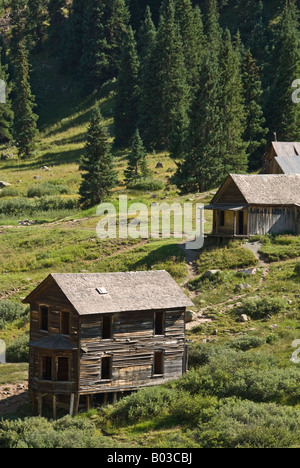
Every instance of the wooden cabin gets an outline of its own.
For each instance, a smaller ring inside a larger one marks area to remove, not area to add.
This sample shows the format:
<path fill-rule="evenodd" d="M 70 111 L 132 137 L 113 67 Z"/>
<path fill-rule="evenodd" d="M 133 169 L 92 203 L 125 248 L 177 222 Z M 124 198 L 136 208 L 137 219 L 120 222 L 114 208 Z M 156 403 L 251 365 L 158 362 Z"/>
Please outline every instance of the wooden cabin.
<path fill-rule="evenodd" d="M 300 142 L 283 142 L 273 141 L 270 145 L 263 159 L 263 163 L 262 174 L 272 174 L 276 175 L 283 174 L 289 175 L 296 174 L 300 174 Z"/>
<path fill-rule="evenodd" d="M 300 175 L 234 175 L 230 174 L 211 202 L 205 209 L 213 211 L 213 228 L 211 236 L 224 238 L 228 237 L 245 238 L 256 235 L 289 233 L 294 234 L 300 234 Z"/>
<path fill-rule="evenodd" d="M 192 303 L 168 273 L 164 271 L 97 274 L 51 274 L 23 301 L 30 304 L 30 345 L 29 390 L 34 409 L 38 406 L 38 415 L 42 414 L 43 404 L 51 403 L 54 419 L 57 407 L 68 407 L 70 414 L 77 414 L 79 403 L 83 402 L 89 408 L 93 396 L 102 394 L 102 401 L 107 401 L 108 395 L 114 401 L 120 393 L 163 383 L 181 376 L 187 370 L 187 349 L 185 341 L 185 317 L 186 307 L 193 307 Z"/>

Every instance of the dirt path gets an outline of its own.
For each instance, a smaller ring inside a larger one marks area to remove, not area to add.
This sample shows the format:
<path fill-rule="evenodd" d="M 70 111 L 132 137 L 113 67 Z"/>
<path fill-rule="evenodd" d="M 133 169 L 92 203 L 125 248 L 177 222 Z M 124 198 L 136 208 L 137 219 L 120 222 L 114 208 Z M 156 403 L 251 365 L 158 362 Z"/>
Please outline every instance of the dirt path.
<path fill-rule="evenodd" d="M 0 386 L 0 417 L 12 413 L 14 413 L 19 406 L 22 405 L 28 401 L 28 383 L 29 382 L 25 381 L 17 384 L 6 384 Z"/>

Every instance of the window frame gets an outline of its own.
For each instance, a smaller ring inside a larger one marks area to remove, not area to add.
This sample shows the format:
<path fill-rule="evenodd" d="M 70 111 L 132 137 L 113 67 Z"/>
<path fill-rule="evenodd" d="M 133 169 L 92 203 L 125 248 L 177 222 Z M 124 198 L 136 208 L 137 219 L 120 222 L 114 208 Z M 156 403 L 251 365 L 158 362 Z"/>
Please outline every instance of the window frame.
<path fill-rule="evenodd" d="M 154 351 L 153 358 L 153 369 L 152 374 L 153 378 L 164 377 L 165 373 L 165 351 L 163 350 L 156 350 L 158 351 Z M 156 368 L 157 365 L 156 356 L 159 355 L 161 356 L 161 361 L 159 365 L 159 369 Z M 155 372 L 158 370 L 163 371 L 161 372 Z"/>
<path fill-rule="evenodd" d="M 61 312 L 60 310 L 60 334 L 66 336 L 70 336 L 70 313 L 71 312 L 62 310 Z M 68 318 L 68 333 L 65 333 L 64 330 L 63 322 L 63 318 L 64 314 L 66 316 L 67 314 Z"/>
<path fill-rule="evenodd" d="M 100 378 L 100 380 L 103 382 L 111 381 L 112 380 L 113 368 L 113 356 L 111 355 L 106 355 L 101 358 Z M 103 361 L 105 360 L 109 360 L 108 377 L 104 376 L 103 373 Z"/>
<path fill-rule="evenodd" d="M 50 313 L 50 309 L 49 305 L 44 304 L 40 304 L 39 307 L 39 330 L 46 333 L 49 332 Z M 47 309 L 47 328 L 43 328 L 43 323 L 44 319 L 43 314 L 43 309 Z"/>
<path fill-rule="evenodd" d="M 113 314 L 103 314 L 101 318 L 101 341 L 108 341 L 113 339 L 113 320 L 114 322 Z M 107 331 L 107 326 L 106 324 L 104 328 L 104 321 L 108 319 L 109 319 L 109 334 L 108 332 L 109 337 L 108 338 L 105 336 L 108 334 L 103 332 L 106 331 Z"/>
<path fill-rule="evenodd" d="M 166 312 L 164 311 L 155 311 L 154 314 L 153 334 L 155 336 L 165 336 L 166 332 L 166 322 L 165 324 L 166 318 Z M 159 327 L 157 326 L 158 324 L 157 318 L 158 316 L 162 317 L 160 319 L 161 322 Z M 162 333 L 157 333 L 160 329 Z"/>

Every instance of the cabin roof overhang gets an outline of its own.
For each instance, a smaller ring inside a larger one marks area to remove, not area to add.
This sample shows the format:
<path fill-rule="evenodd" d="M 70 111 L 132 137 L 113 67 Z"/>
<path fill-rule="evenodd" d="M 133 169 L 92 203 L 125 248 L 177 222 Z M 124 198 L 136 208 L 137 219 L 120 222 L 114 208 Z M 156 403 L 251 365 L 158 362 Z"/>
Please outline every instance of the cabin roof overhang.
<path fill-rule="evenodd" d="M 75 350 L 78 349 L 74 345 L 69 338 L 61 335 L 51 335 L 36 341 L 30 342 L 30 347 L 46 350 L 57 351 Z"/>
<path fill-rule="evenodd" d="M 248 208 L 249 206 L 248 204 L 240 205 L 221 204 L 211 204 L 204 207 L 207 210 L 226 211 L 242 211 Z"/>

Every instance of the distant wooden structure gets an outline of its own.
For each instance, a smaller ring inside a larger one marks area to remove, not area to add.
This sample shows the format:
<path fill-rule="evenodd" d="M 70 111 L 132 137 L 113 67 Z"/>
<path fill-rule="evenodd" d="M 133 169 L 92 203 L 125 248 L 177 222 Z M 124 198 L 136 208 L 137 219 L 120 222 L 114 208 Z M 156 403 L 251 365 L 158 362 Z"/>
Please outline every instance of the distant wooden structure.
<path fill-rule="evenodd" d="M 256 235 L 289 233 L 300 234 L 300 175 L 236 175 L 230 174 L 211 202 L 205 209 L 213 211 L 213 228 L 211 236 L 226 238 L 245 238 Z"/>
<path fill-rule="evenodd" d="M 51 274 L 23 301 L 30 304 L 30 345 L 29 390 L 34 409 L 41 415 L 45 403 L 51 403 L 55 419 L 57 407 L 66 407 L 72 415 L 77 413 L 80 400 L 89 408 L 94 395 L 102 395 L 105 403 L 109 395 L 113 402 L 120 393 L 159 384 L 181 376 L 187 370 L 187 349 L 185 341 L 185 309 L 194 305 L 166 271 L 151 271 L 149 272 L 93 274 Z"/>
<path fill-rule="evenodd" d="M 283 174 L 289 175 L 300 174 L 300 142 L 284 142 L 272 141 L 263 159 L 262 174 L 272 174 L 276 175 Z"/>

